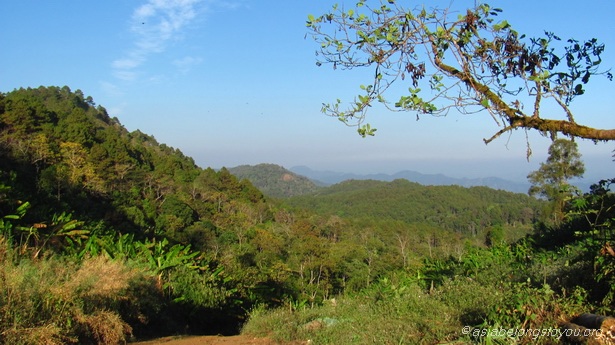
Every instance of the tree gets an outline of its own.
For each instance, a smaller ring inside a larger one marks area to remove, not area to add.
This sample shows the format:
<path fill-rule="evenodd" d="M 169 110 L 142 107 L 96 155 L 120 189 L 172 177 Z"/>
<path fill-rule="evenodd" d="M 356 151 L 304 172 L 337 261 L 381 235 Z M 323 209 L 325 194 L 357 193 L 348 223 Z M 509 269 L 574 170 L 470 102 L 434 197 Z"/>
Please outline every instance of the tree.
<path fill-rule="evenodd" d="M 394 0 L 380 1 L 376 7 L 370 7 L 365 0 L 361 0 L 350 10 L 336 4 L 330 12 L 318 17 L 308 16 L 307 25 L 319 45 L 317 66 L 325 63 L 332 64 L 334 68 L 350 69 L 369 66 L 374 72 L 370 84 L 360 86 L 363 91 L 345 110 L 341 109 L 341 101 L 323 105 L 323 112 L 357 128 L 361 136 L 374 135 L 375 129 L 364 123 L 369 108 L 377 102 L 394 111 L 413 111 L 420 115 L 444 115 L 454 109 L 464 114 L 472 114 L 486 110 L 501 129 L 484 142 L 488 143 L 503 134 L 516 129 L 535 130 L 549 134 L 562 133 L 567 136 L 598 140 L 615 140 L 615 129 L 592 128 L 578 123 L 569 104 L 585 91 L 584 87 L 594 75 L 604 75 L 611 80 L 611 72 L 599 69 L 604 45 L 593 39 L 583 42 L 569 38 L 564 45 L 554 33 L 545 32 L 544 37 L 528 39 L 514 30 L 506 20 L 496 21 L 499 10 L 486 4 L 479 4 L 463 13 L 456 13 L 448 8 L 427 10 L 424 6 L 409 10 Z M 393 104 L 384 96 L 398 91 L 391 86 L 406 82 L 409 87 Z M 542 117 L 542 110 L 548 106 L 557 108 L 552 118 Z"/>
<path fill-rule="evenodd" d="M 552 202 L 554 209 L 554 217 L 556 222 L 563 220 L 563 210 L 566 198 L 572 195 L 574 188 L 567 182 L 574 177 L 582 177 L 585 171 L 584 165 L 581 159 L 581 155 L 578 151 L 577 144 L 573 141 L 565 139 L 558 139 L 553 142 L 549 148 L 549 154 L 546 163 L 541 163 L 539 169 L 529 174 L 528 178 L 532 185 L 527 194 L 534 195 L 539 195 L 545 197 Z"/>
<path fill-rule="evenodd" d="M 98 175 L 94 166 L 88 159 L 88 152 L 81 144 L 73 142 L 60 142 L 60 151 L 61 161 L 60 170 L 65 170 L 65 175 L 68 181 L 73 188 L 78 188 L 82 186 L 93 192 L 104 194 L 106 189 L 105 186 L 105 181 Z"/>

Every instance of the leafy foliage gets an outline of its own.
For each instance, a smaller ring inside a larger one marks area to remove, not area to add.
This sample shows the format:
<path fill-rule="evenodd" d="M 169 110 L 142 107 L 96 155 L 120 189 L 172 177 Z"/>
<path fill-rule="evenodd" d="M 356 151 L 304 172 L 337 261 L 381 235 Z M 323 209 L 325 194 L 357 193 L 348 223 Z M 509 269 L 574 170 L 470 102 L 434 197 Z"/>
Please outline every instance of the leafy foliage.
<path fill-rule="evenodd" d="M 168 232 L 170 237 L 201 219 L 217 223 L 214 213 L 233 199 L 249 204 L 261 201 L 263 195 L 248 182 L 240 182 L 225 170 L 219 172 L 198 168 L 192 159 L 185 156 L 178 150 L 157 143 L 155 139 L 138 131 L 130 133 L 123 128 L 117 119 L 110 118 L 103 107 L 95 107 L 87 101 L 79 91 L 72 93 L 68 87 L 41 87 L 37 89 L 21 89 L 13 91 L 2 98 L 0 125 L 0 143 L 3 149 L 2 170 L 8 174 L 12 171 L 18 177 L 12 182 L 21 195 L 15 197 L 47 205 L 58 212 L 77 212 L 81 219 L 104 219 L 108 225 L 117 226 L 125 232 L 134 232 L 141 238 L 154 236 Z M 43 208 L 33 207 L 35 212 L 46 212 Z"/>
<path fill-rule="evenodd" d="M 286 202 L 292 206 L 308 208 L 320 214 L 336 215 L 361 221 L 378 219 L 383 220 L 388 219 L 403 222 L 407 224 L 421 224 L 442 229 L 472 237 L 485 232 L 489 227 L 497 225 L 516 226 L 529 226 L 541 217 L 535 210 L 540 209 L 541 202 L 525 195 L 482 187 L 465 188 L 456 186 L 424 186 L 404 180 L 397 180 L 390 182 L 368 180 L 364 181 L 348 181 L 323 189 L 312 195 L 291 198 Z"/>
<path fill-rule="evenodd" d="M 575 187 L 569 184 L 569 180 L 575 178 L 583 176 L 585 169 L 575 142 L 565 139 L 557 139 L 549 146 L 549 155 L 546 162 L 541 164 L 538 170 L 529 174 L 528 178 L 532 185 L 528 192 L 531 195 L 539 195 L 545 197 L 552 203 L 554 217 L 556 222 L 560 222 L 563 217 L 563 209 L 565 200 L 578 192 Z"/>
<path fill-rule="evenodd" d="M 311 309 L 296 309 L 265 311 L 257 308 L 243 331 L 249 334 L 271 334 L 282 340 L 312 339 L 322 344 L 351 343 L 432 343 L 445 341 L 493 344 L 560 344 L 559 331 L 562 323 L 583 312 L 593 312 L 609 316 L 614 311 L 615 253 L 613 246 L 613 225 L 615 201 L 611 186 L 615 180 L 604 180 L 591 187 L 591 192 L 564 200 L 565 217 L 561 223 L 546 227 L 537 221 L 536 232 L 511 244 L 498 240 L 501 229 L 496 226 L 489 230 L 489 249 L 469 244 L 458 255 L 427 257 L 422 265 L 389 272 L 367 287 Z M 376 191 L 391 186 L 375 181 L 356 181 L 334 186 L 330 189 L 323 189 L 318 197 L 331 198 L 321 204 L 335 205 L 347 212 L 357 206 L 357 214 L 368 212 L 357 200 L 368 199 L 372 205 L 385 198 Z M 302 198 L 304 202 L 315 209 L 320 206 L 320 202 Z M 509 332 L 509 330 L 546 330 L 547 333 L 525 332 Z M 364 190 L 376 194 L 378 198 L 369 200 L 369 194 L 357 193 Z M 354 192 L 362 197 L 351 198 Z M 380 308 L 387 308 L 383 311 L 372 313 Z M 324 206 L 319 212 L 328 212 Z M 389 319 L 382 315 L 394 315 Z M 423 187 L 414 185 L 415 190 Z"/>
<path fill-rule="evenodd" d="M 578 151 L 576 143 L 566 139 L 556 139 L 551 145 L 549 149 L 549 154 L 546 163 L 541 163 L 540 168 L 536 171 L 529 174 L 528 178 L 533 185 L 529 192 L 530 196 L 538 194 L 552 200 L 557 199 L 557 195 L 565 191 L 568 181 L 573 178 L 582 177 L 585 170 L 584 165 L 581 159 L 581 155 Z"/>
<path fill-rule="evenodd" d="M 424 186 L 406 181 L 348 181 L 304 195 L 271 202 L 247 179 L 240 180 L 227 169 L 201 169 L 188 157 L 139 131 L 130 133 L 90 99 L 65 87 L 33 88 L 0 94 L 0 259 L 1 263 L 0 334 L 15 343 L 118 343 L 136 337 L 184 332 L 235 333 L 252 310 L 245 332 L 263 331 L 285 340 L 311 338 L 323 343 L 370 343 L 503 340 L 459 335 L 462 324 L 477 328 L 550 326 L 584 308 L 612 312 L 615 254 L 611 254 L 614 203 L 610 180 L 601 181 L 587 194 L 565 200 L 563 222 L 556 226 L 543 226 L 542 201 L 528 196 L 481 187 Z"/>
<path fill-rule="evenodd" d="M 542 37 L 528 38 L 514 30 L 509 22 L 497 19 L 502 10 L 481 3 L 460 12 L 450 8 L 432 8 L 418 6 L 412 9 L 405 8 L 401 1 L 389 0 L 376 2 L 358 1 L 354 7 L 334 5 L 331 11 L 320 16 L 309 15 L 306 25 L 318 45 L 318 65 L 331 64 L 336 69 L 371 68 L 373 77 L 368 83 L 360 86 L 362 91 L 346 109 L 342 109 L 339 98 L 335 103 L 323 105 L 323 112 L 348 124 L 357 126 L 360 136 L 373 135 L 376 129 L 364 123 L 368 111 L 372 105 L 379 103 L 394 111 L 410 111 L 420 115 L 445 115 L 453 109 L 463 114 L 472 114 L 486 110 L 502 129 L 484 142 L 490 142 L 504 133 L 520 128 L 537 130 L 544 133 L 562 133 L 566 135 L 597 140 L 615 140 L 615 130 L 592 128 L 578 124 L 569 106 L 572 101 L 584 93 L 586 85 L 594 75 L 603 75 L 612 80 L 611 72 L 600 70 L 604 45 L 593 39 L 582 42 L 570 38 L 563 46 L 561 38 L 546 31 Z M 544 117 L 541 110 L 548 108 L 549 113 L 550 118 Z M 398 98 L 391 102 L 387 96 L 391 94 Z M 403 91 L 394 86 L 399 84 L 405 85 Z"/>

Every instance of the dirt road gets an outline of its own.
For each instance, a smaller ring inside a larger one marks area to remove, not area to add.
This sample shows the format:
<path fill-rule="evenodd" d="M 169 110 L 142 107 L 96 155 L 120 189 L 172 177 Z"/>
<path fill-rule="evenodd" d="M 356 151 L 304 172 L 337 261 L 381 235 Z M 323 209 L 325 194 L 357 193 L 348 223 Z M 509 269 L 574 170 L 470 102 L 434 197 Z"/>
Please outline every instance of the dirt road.
<path fill-rule="evenodd" d="M 305 342 L 279 343 L 267 338 L 256 338 L 248 336 L 238 335 L 236 336 L 196 336 L 174 337 L 167 337 L 149 341 L 130 343 L 130 345 L 283 345 L 299 345 L 308 344 Z"/>

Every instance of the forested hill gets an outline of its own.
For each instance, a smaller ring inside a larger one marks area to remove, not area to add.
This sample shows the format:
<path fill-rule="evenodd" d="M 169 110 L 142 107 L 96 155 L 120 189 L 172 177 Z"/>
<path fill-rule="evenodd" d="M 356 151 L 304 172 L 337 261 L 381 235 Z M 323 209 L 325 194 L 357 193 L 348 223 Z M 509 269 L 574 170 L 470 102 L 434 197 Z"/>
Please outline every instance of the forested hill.
<path fill-rule="evenodd" d="M 322 189 L 310 195 L 293 197 L 286 201 L 290 205 L 310 210 L 319 214 L 327 214 L 356 219 L 387 219 L 412 223 L 422 223 L 468 235 L 473 235 L 494 224 L 524 224 L 529 225 L 537 219 L 542 202 L 526 195 L 483 187 L 437 186 L 424 186 L 401 178 L 390 182 L 367 180 L 350 180 Z"/>
<path fill-rule="evenodd" d="M 33 219 L 44 218 L 55 212 L 72 212 L 81 219 L 100 221 L 118 231 L 135 233 L 141 236 L 163 235 L 177 241 L 202 246 L 211 231 L 235 233 L 236 229 L 262 224 L 273 219 L 275 208 L 264 199 L 263 194 L 246 179 L 240 180 L 227 170 L 202 169 L 178 150 L 159 143 L 152 137 L 139 131 L 128 132 L 116 118 L 111 118 L 104 108 L 78 90 L 73 92 L 67 87 L 40 87 L 35 89 L 20 89 L 0 96 L 0 183 L 14 187 L 3 195 L 4 199 L 30 201 L 34 207 L 27 214 Z M 391 219 L 427 223 L 448 229 L 466 228 L 485 223 L 527 221 L 534 217 L 537 201 L 524 195 L 483 188 L 441 187 L 426 187 L 403 180 L 393 182 L 363 181 L 350 181 L 320 190 L 307 197 L 295 197 L 288 202 L 292 205 L 305 207 L 319 214 Z M 314 188 L 308 181 L 287 173 L 272 165 L 257 167 L 268 176 L 250 174 L 246 167 L 235 168 L 233 173 L 250 175 L 256 181 L 266 180 L 272 176 L 281 183 L 288 179 L 304 183 L 294 186 L 304 191 Z M 288 195 L 299 189 L 288 189 L 275 192 Z M 3 203 L 0 207 L 12 207 Z"/>
<path fill-rule="evenodd" d="M 33 327 L 56 330 L 59 339 L 80 339 L 79 343 L 94 343 L 89 325 L 107 314 L 105 328 L 131 331 L 138 337 L 186 332 L 217 334 L 237 332 L 248 311 L 258 307 L 319 305 L 332 296 L 360 292 L 391 273 L 422 267 L 425 258 L 459 257 L 471 243 L 480 246 L 502 243 L 503 234 L 528 232 L 537 216 L 538 201 L 523 195 L 483 188 L 427 187 L 403 180 L 390 182 L 349 181 L 303 196 L 277 201 L 269 200 L 246 179 L 240 180 L 226 169 L 199 168 L 191 158 L 139 131 L 130 132 L 89 97 L 65 87 L 41 87 L 15 90 L 0 96 L 0 252 L 3 277 L 14 277 L 0 280 L 0 292 L 9 291 L 11 296 L 1 296 L 9 305 L 0 309 L 0 332 L 18 339 Z M 101 278 L 125 284 L 99 300 L 93 292 Z M 124 270 L 141 274 L 137 279 L 119 273 Z M 24 272 L 20 266 L 26 262 L 34 269 Z M 44 295 L 38 292 L 40 286 L 51 286 Z M 14 317 L 18 312 L 34 319 Z M 38 291 L 33 295 L 27 295 L 34 288 Z M 13 292 L 22 294 L 14 299 Z"/>
<path fill-rule="evenodd" d="M 318 190 L 319 186 L 306 177 L 294 173 L 278 165 L 272 164 L 259 164 L 254 166 L 248 165 L 243 165 L 232 168 L 229 168 L 229 172 L 241 179 L 247 179 L 266 195 L 278 198 L 283 198 L 311 193 Z"/>
<path fill-rule="evenodd" d="M 230 224 L 237 212 L 228 209 L 238 207 L 259 215 L 258 219 L 266 219 L 263 194 L 247 181 L 239 181 L 225 169 L 218 171 L 198 168 L 192 158 L 183 155 L 181 151 L 157 142 L 153 137 L 138 131 L 128 132 L 116 118 L 111 118 L 103 107 L 95 105 L 91 97 L 85 97 L 80 90 L 72 91 L 67 86 L 20 89 L 0 95 L 0 184 L 13 186 L 4 199 L 29 201 L 33 205 L 27 215 L 33 219 L 44 218 L 55 212 L 71 212 L 81 219 L 100 220 L 122 232 L 131 232 L 143 236 L 164 235 L 179 241 L 202 237 L 204 230 Z"/>

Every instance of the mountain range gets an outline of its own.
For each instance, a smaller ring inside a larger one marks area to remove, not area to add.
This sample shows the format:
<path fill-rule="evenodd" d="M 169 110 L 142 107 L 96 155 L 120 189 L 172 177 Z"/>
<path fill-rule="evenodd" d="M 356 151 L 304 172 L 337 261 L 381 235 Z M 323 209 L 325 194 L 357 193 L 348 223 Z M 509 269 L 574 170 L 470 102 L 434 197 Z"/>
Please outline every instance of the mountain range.
<path fill-rule="evenodd" d="M 264 163 L 255 165 L 241 165 L 227 170 L 240 179 L 247 179 L 266 195 L 278 198 L 284 198 L 312 193 L 321 188 L 349 180 L 373 180 L 390 182 L 399 179 L 403 179 L 423 185 L 436 185 L 440 186 L 453 185 L 468 187 L 483 186 L 498 190 L 503 190 L 518 193 L 527 193 L 530 184 L 518 183 L 496 177 L 478 178 L 455 178 L 441 174 L 424 174 L 414 171 L 406 170 L 391 174 L 360 174 L 313 170 L 305 166 L 296 166 L 289 169 L 273 164 Z"/>
<path fill-rule="evenodd" d="M 392 181 L 398 179 L 404 179 L 424 185 L 458 185 L 464 187 L 482 186 L 519 193 L 527 193 L 530 186 L 529 183 L 520 183 L 511 181 L 496 177 L 474 178 L 456 178 L 440 174 L 424 174 L 419 172 L 408 170 L 401 171 L 394 174 L 386 174 L 382 173 L 376 174 L 362 174 L 346 173 L 330 171 L 321 171 L 313 170 L 305 166 L 296 166 L 288 169 L 297 174 L 309 178 L 317 183 L 328 185 L 335 184 L 347 180 L 369 180 Z"/>

